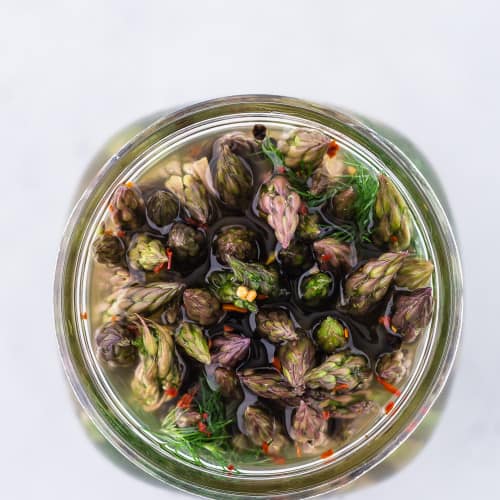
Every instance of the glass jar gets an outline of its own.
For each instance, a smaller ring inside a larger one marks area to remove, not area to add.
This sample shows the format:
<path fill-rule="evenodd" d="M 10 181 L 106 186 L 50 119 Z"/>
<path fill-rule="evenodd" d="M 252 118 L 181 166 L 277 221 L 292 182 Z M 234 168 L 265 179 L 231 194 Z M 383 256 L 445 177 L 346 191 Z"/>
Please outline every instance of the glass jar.
<path fill-rule="evenodd" d="M 462 280 L 460 260 L 442 190 L 432 168 L 421 154 L 404 137 L 382 125 L 338 110 L 299 100 L 273 96 L 250 95 L 217 99 L 146 119 L 116 137 L 96 159 L 85 177 L 86 187 L 71 215 L 61 244 L 55 282 L 55 315 L 57 332 L 63 363 L 72 388 L 82 408 L 103 436 L 130 461 L 151 475 L 171 485 L 201 495 L 214 498 L 302 498 L 326 492 L 350 483 L 380 462 L 404 442 L 418 426 L 442 390 L 450 372 L 459 343 L 462 315 Z M 137 420 L 127 411 L 99 368 L 91 349 L 90 323 L 81 313 L 88 310 L 89 248 L 112 192 L 120 183 L 137 178 L 157 157 L 193 137 L 255 124 L 315 127 L 334 137 L 338 143 L 355 151 L 378 170 L 391 177 L 406 198 L 428 255 L 435 265 L 433 280 L 435 303 L 434 315 L 426 335 L 419 345 L 419 354 L 410 377 L 390 412 L 383 414 L 367 432 L 334 454 L 331 460 L 311 460 L 299 466 L 283 465 L 231 474 L 193 464 L 159 447 Z M 112 146 L 126 141 L 120 148 Z"/>

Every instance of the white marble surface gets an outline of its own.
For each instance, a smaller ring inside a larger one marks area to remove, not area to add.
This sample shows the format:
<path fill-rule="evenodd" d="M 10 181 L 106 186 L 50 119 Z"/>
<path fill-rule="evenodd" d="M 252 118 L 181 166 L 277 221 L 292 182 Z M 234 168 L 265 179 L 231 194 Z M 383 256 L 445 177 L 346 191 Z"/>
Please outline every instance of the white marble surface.
<path fill-rule="evenodd" d="M 104 140 L 123 125 L 147 113 L 186 102 L 230 94 L 256 92 L 277 93 L 333 103 L 379 118 L 411 137 L 432 160 L 445 184 L 459 229 L 466 276 L 466 311 L 465 332 L 455 378 L 441 421 L 425 447 L 397 473 L 379 480 L 380 472 L 335 497 L 356 500 L 363 498 L 403 499 L 438 498 L 498 498 L 497 478 L 500 467 L 500 408 L 498 386 L 500 335 L 498 320 L 500 271 L 495 263 L 500 243 L 497 209 L 500 190 L 498 139 L 500 132 L 500 47 L 499 2 L 482 1 L 273 2 L 265 1 L 155 2 L 141 1 L 1 1 L 0 6 L 0 115 L 2 188 L 0 197 L 1 243 L 1 392 L 0 497 L 7 500 L 114 498 L 122 500 L 192 498 L 139 480 L 116 467 L 90 443 L 74 415 L 57 354 L 52 315 L 52 284 L 57 248 L 74 190 L 86 164 Z"/>

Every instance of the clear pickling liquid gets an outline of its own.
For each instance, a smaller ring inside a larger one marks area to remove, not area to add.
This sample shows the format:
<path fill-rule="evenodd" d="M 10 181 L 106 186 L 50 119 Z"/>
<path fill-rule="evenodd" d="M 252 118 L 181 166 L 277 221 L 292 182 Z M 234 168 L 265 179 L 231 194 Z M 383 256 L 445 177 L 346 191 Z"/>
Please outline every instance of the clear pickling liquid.
<path fill-rule="evenodd" d="M 287 309 L 298 326 L 312 339 L 322 319 L 332 315 L 343 323 L 350 333 L 345 348 L 366 356 L 372 368 L 380 354 L 393 351 L 401 346 L 401 337 L 377 321 L 390 313 L 395 287 L 391 288 L 386 296 L 369 314 L 355 317 L 340 311 L 336 306 L 342 294 L 343 280 L 334 279 L 333 286 L 327 301 L 317 306 L 307 306 L 298 293 L 300 281 L 311 272 L 309 268 L 300 275 L 281 274 L 282 281 L 290 292 L 289 296 L 271 300 L 265 304 Z M 212 243 L 215 235 L 226 226 L 243 226 L 253 230 L 258 234 L 259 262 L 265 263 L 270 255 L 278 254 L 279 246 L 272 230 L 253 203 L 241 213 L 227 208 L 218 202 L 212 224 L 198 230 L 204 232 L 207 243 L 206 253 L 195 265 L 183 266 L 174 264 L 171 271 L 163 269 L 158 273 L 133 272 L 132 277 L 138 284 L 171 279 L 180 279 L 189 287 L 207 287 L 206 279 L 212 272 L 227 268 L 217 260 Z M 212 148 L 213 141 L 225 133 L 241 130 L 251 133 L 253 123 L 225 125 L 184 138 L 177 144 L 144 156 L 130 178 L 122 181 L 131 181 L 140 189 L 145 200 L 154 190 L 165 189 L 165 164 L 175 158 L 184 161 L 194 161 L 206 155 L 213 167 L 215 160 Z M 305 450 L 299 457 L 292 440 L 281 454 L 287 465 L 299 464 L 312 459 L 330 458 L 329 451 L 334 449 L 334 455 L 364 434 L 389 411 L 388 405 L 394 396 L 380 385 L 374 377 L 368 390 L 369 398 L 378 405 L 378 410 L 352 420 L 330 419 L 328 425 L 328 440 L 313 450 Z M 255 313 L 245 314 L 227 312 L 216 325 L 204 329 L 206 336 L 212 338 L 223 331 L 223 325 L 229 325 L 236 332 L 251 338 L 250 355 L 236 370 L 270 365 L 275 355 L 276 346 L 255 333 Z M 166 404 L 154 413 L 145 413 L 135 401 L 130 389 L 134 368 L 113 369 L 100 365 L 108 384 L 131 413 L 153 435 L 159 428 L 163 417 L 175 402 Z M 92 332 L 96 332 L 102 325 L 107 296 L 113 291 L 118 269 L 94 262 L 89 255 L 88 312 Z M 293 408 L 274 401 L 259 398 L 243 387 L 244 400 L 231 410 L 233 421 L 228 430 L 232 433 L 245 433 L 241 416 L 247 405 L 257 403 L 276 417 L 285 431 L 289 430 Z M 203 374 L 214 388 L 213 366 L 204 367 L 183 355 L 185 373 L 180 395 Z M 358 260 L 357 267 L 385 252 L 368 243 L 356 242 Z M 143 228 L 125 232 L 124 240 L 128 241 L 136 233 L 146 233 L 163 242 L 166 248 L 168 229 L 154 228 L 146 223 Z M 324 207 L 314 208 L 309 212 L 318 212 L 326 235 L 336 230 L 340 223 L 329 214 L 327 201 Z M 268 136 L 276 138 L 291 128 L 281 123 L 265 122 Z M 274 466 L 266 454 L 257 452 L 249 468 Z M 357 158 L 377 175 L 378 167 L 370 164 L 366 157 L 359 157 L 359 151 L 349 150 L 349 154 Z M 425 257 L 425 247 L 419 233 L 415 231 L 413 247 Z M 415 362 L 419 354 L 420 338 L 416 343 L 404 345 L 412 354 Z M 160 323 L 166 322 L 161 310 L 148 317 Z M 257 174 L 254 170 L 254 197 L 258 195 L 260 185 Z M 101 222 L 113 229 L 108 216 L 103 209 Z M 317 365 L 328 356 L 317 349 Z M 341 139 L 332 132 L 332 138 L 338 142 L 341 149 L 347 150 Z M 246 469 L 244 456 L 237 465 L 242 472 Z"/>

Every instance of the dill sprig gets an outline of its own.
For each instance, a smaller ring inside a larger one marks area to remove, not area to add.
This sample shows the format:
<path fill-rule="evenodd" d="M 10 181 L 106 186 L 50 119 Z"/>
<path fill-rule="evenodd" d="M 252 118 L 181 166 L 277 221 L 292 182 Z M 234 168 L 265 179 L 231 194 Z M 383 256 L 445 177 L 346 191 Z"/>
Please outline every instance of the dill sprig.
<path fill-rule="evenodd" d="M 271 136 L 266 136 L 262 142 L 261 145 L 262 152 L 270 159 L 276 169 L 284 166 L 284 157 L 280 150 L 277 148 L 275 140 L 270 137 Z"/>
<path fill-rule="evenodd" d="M 338 191 L 337 187 L 322 194 L 315 195 L 311 193 L 308 184 L 308 180 L 312 175 L 314 170 L 314 166 L 310 164 L 302 162 L 295 170 L 284 166 L 284 156 L 277 147 L 275 141 L 271 137 L 267 136 L 261 143 L 262 152 L 270 159 L 277 173 L 284 174 L 287 178 L 292 189 L 311 207 L 317 207 L 321 205 L 334 195 Z"/>
<path fill-rule="evenodd" d="M 284 159 L 275 142 L 270 137 L 266 137 L 262 143 L 262 151 L 272 162 L 276 170 L 285 174 L 293 190 L 311 207 L 319 207 L 338 193 L 352 186 L 357 194 L 354 203 L 354 224 L 346 224 L 340 227 L 335 233 L 335 237 L 344 241 L 351 241 L 354 237 L 354 228 L 358 231 L 361 241 L 369 241 L 372 227 L 372 213 L 379 186 L 377 177 L 359 160 L 349 153 L 344 152 L 344 164 L 353 168 L 353 174 L 340 176 L 333 186 L 323 193 L 315 195 L 310 192 L 310 187 L 308 183 L 313 172 L 311 164 L 301 164 L 298 169 L 291 169 L 284 166 Z"/>
<path fill-rule="evenodd" d="M 202 465 L 202 459 L 214 462 L 222 468 L 227 469 L 230 449 L 229 442 L 231 436 L 227 430 L 228 425 L 232 423 L 232 419 L 225 418 L 224 404 L 219 391 L 212 391 L 204 378 L 200 382 L 199 396 L 197 400 L 198 410 L 205 418 L 205 427 L 193 426 L 181 428 L 176 425 L 177 412 L 183 410 L 176 407 L 172 408 L 163 419 L 160 430 L 157 434 L 161 441 L 161 446 L 166 448 L 179 457 L 187 456 L 197 465 Z"/>
<path fill-rule="evenodd" d="M 355 216 L 355 220 L 360 238 L 364 241 L 369 241 L 373 223 L 373 207 L 375 203 L 379 187 L 378 179 L 364 164 L 350 154 L 344 154 L 344 163 L 356 169 L 355 173 L 347 178 L 348 187 L 353 187 L 356 193 L 356 195 L 353 206 Z"/>
<path fill-rule="evenodd" d="M 354 240 L 355 236 L 354 232 L 354 228 L 350 225 L 345 225 L 341 226 L 337 226 L 335 230 L 326 236 L 332 237 L 339 241 L 348 243 Z"/>

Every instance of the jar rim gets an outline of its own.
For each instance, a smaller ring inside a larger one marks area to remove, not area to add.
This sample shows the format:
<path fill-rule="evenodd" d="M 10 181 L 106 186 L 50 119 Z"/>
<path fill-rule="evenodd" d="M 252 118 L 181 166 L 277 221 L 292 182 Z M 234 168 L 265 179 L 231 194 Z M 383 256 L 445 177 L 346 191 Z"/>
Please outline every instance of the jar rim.
<path fill-rule="evenodd" d="M 68 378 L 78 400 L 90 418 L 110 443 L 131 461 L 150 474 L 179 488 L 204 494 L 217 492 L 217 498 L 270 496 L 259 486 L 263 494 L 256 493 L 255 485 L 243 487 L 246 481 L 239 477 L 238 486 L 233 479 L 215 477 L 209 473 L 203 475 L 205 486 L 190 480 L 175 467 L 169 467 L 160 456 L 154 456 L 139 443 L 126 439 L 130 429 L 110 412 L 109 404 L 97 388 L 81 382 L 91 368 L 80 350 L 81 323 L 78 319 L 79 309 L 73 293 L 82 256 L 80 243 L 85 236 L 87 230 L 81 222 L 92 214 L 103 194 L 132 159 L 146 153 L 163 138 L 174 140 L 182 133 L 188 133 L 205 120 L 218 122 L 227 117 L 244 114 L 258 114 L 306 119 L 336 131 L 340 130 L 372 153 L 384 163 L 388 162 L 399 172 L 397 176 L 405 188 L 412 187 L 411 200 L 416 196 L 427 204 L 428 213 L 425 223 L 432 226 L 433 246 L 439 245 L 439 259 L 445 256 L 446 266 L 440 265 L 439 284 L 446 295 L 446 318 L 442 317 L 445 311 L 440 309 L 439 337 L 440 343 L 432 346 L 434 358 L 431 371 L 419 381 L 421 385 L 426 382 L 416 404 L 409 404 L 397 414 L 399 421 L 391 424 L 392 430 L 373 441 L 365 459 L 357 464 L 353 462 L 340 473 L 334 476 L 324 468 L 297 482 L 293 492 L 288 491 L 290 484 L 285 485 L 287 498 L 306 493 L 317 494 L 337 488 L 357 478 L 380 462 L 410 436 L 438 397 L 449 375 L 459 344 L 462 319 L 462 275 L 459 255 L 452 229 L 442 205 L 428 182 L 409 157 L 390 141 L 357 118 L 342 111 L 292 98 L 268 95 L 245 95 L 215 99 L 190 106 L 161 117 L 134 137 L 106 162 L 83 194 L 69 218 L 60 247 L 54 286 L 54 300 L 56 327 L 62 361 Z M 277 491 L 277 481 L 284 478 L 282 474 L 272 478 L 272 490 Z M 338 470 L 340 461 L 333 463 Z"/>

